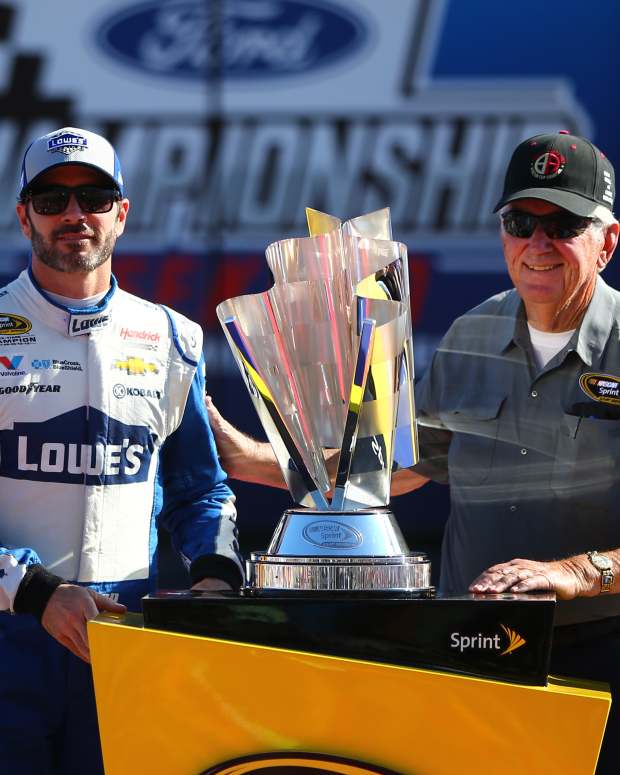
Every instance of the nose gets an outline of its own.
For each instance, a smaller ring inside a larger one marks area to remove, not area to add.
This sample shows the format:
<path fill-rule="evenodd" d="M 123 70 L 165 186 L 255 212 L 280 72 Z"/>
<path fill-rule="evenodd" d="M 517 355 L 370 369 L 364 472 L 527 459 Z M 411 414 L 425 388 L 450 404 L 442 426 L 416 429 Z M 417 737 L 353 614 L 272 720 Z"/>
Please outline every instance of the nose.
<path fill-rule="evenodd" d="M 544 253 L 549 251 L 552 247 L 551 243 L 552 241 L 545 232 L 540 223 L 537 223 L 534 231 L 530 239 L 530 246 L 538 252 Z"/>
<path fill-rule="evenodd" d="M 85 220 L 85 214 L 78 203 L 74 193 L 72 193 L 69 198 L 68 204 L 63 214 L 63 220 L 67 222 L 77 222 Z"/>

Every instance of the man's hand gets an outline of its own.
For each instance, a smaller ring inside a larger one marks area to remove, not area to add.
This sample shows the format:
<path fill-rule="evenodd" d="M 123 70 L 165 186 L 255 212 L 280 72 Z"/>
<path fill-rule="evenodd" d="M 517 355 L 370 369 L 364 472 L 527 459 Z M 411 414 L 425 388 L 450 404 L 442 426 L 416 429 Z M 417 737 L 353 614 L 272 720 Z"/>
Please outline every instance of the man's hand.
<path fill-rule="evenodd" d="M 285 489 L 287 487 L 273 451 L 270 444 L 265 442 L 260 442 L 241 432 L 223 417 L 215 406 L 210 396 L 206 395 L 205 402 L 209 417 L 210 425 L 214 435 L 219 457 L 223 467 L 230 478 Z"/>
<path fill-rule="evenodd" d="M 571 558 L 566 560 L 545 562 L 522 559 L 514 559 L 508 562 L 495 565 L 483 572 L 469 587 L 469 592 L 480 593 L 495 593 L 512 592 L 517 593 L 537 591 L 554 592 L 559 600 L 569 600 L 581 595 L 591 595 L 595 589 L 586 566 L 579 562 L 579 558 Z"/>
<path fill-rule="evenodd" d="M 46 631 L 60 643 L 85 662 L 90 663 L 90 656 L 86 629 L 87 621 L 96 617 L 100 611 L 108 611 L 114 613 L 123 613 L 127 610 L 124 605 L 113 602 L 109 598 L 90 589 L 70 584 L 60 584 L 50 598 L 45 608 L 41 621 L 42 625 Z"/>
<path fill-rule="evenodd" d="M 196 583 L 191 588 L 192 590 L 203 591 L 234 591 L 230 584 L 220 579 L 207 577 Z"/>

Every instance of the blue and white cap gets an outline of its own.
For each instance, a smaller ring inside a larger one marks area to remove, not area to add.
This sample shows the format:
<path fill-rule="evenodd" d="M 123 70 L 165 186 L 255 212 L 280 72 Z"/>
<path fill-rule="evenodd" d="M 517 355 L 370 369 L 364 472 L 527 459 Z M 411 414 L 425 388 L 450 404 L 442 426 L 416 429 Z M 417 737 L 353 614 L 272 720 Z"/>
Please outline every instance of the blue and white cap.
<path fill-rule="evenodd" d="M 35 139 L 26 150 L 22 163 L 20 185 L 20 196 L 29 187 L 38 176 L 49 169 L 69 163 L 83 165 L 94 168 L 108 176 L 120 193 L 124 196 L 124 185 L 118 158 L 112 146 L 104 137 L 89 131 L 72 127 L 65 127 Z"/>

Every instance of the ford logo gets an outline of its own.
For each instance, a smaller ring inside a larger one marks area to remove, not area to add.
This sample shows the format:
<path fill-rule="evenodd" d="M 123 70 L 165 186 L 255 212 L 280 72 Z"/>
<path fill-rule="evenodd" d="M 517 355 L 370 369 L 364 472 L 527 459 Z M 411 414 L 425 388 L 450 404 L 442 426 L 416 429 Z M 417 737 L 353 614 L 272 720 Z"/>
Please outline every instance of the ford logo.
<path fill-rule="evenodd" d="M 184 79 L 203 80 L 208 77 L 235 79 L 273 78 L 302 73 L 328 65 L 351 55 L 365 45 L 369 37 L 368 25 L 359 15 L 325 0 L 229 0 L 219 3 L 202 0 L 171 0 L 167 3 L 153 0 L 129 8 L 104 20 L 97 33 L 97 41 L 114 59 L 154 75 Z"/>

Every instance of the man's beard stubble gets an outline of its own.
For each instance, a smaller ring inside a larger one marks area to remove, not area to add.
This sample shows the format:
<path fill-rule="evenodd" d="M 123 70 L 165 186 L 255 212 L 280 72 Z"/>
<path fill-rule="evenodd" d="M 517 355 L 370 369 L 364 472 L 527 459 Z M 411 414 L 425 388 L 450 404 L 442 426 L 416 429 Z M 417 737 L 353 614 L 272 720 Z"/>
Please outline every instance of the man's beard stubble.
<path fill-rule="evenodd" d="M 50 241 L 46 241 L 42 234 L 37 230 L 28 213 L 27 217 L 31 230 L 31 242 L 33 252 L 42 263 L 55 270 L 67 273 L 79 273 L 92 271 L 110 259 L 116 240 L 116 235 L 112 229 L 101 242 L 93 242 L 90 252 L 83 254 L 77 250 L 72 251 L 70 245 L 68 250 L 62 250 Z M 67 226 L 52 233 L 52 239 L 68 233 L 83 234 L 93 239 L 93 235 L 82 227 L 73 227 Z M 96 241 L 99 235 L 95 233 L 94 237 Z"/>

